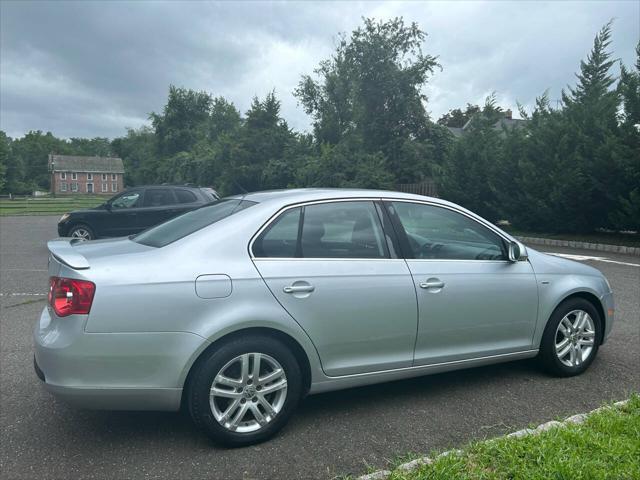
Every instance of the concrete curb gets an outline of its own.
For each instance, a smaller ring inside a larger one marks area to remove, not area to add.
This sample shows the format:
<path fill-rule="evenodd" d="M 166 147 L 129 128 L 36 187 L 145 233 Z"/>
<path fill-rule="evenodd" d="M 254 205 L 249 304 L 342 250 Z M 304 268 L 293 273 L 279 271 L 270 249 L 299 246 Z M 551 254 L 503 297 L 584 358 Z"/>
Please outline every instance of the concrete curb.
<path fill-rule="evenodd" d="M 576 248 L 603 252 L 627 254 L 629 255 L 640 256 L 640 247 L 633 247 L 627 246 L 596 243 L 563 240 L 535 237 L 517 236 L 516 238 L 526 244 L 566 247 Z"/>
<path fill-rule="evenodd" d="M 626 400 L 617 402 L 610 406 L 599 407 L 587 413 L 573 415 L 560 422 L 554 420 L 541 424 L 533 429 L 528 428 L 513 432 L 503 437 L 497 437 L 486 441 L 490 442 L 502 438 L 520 438 L 532 435 L 536 435 L 542 432 L 555 428 L 561 428 L 573 424 L 581 424 L 587 419 L 589 415 L 613 408 L 620 408 L 627 404 L 629 400 Z M 453 455 L 460 455 L 464 452 L 458 449 L 454 449 L 442 453 L 433 458 L 427 457 L 422 457 L 400 465 L 395 469 L 403 473 L 412 472 L 424 465 L 431 465 L 437 458 Z M 385 480 L 390 476 L 392 472 L 388 470 L 380 470 L 357 477 L 357 480 Z"/>

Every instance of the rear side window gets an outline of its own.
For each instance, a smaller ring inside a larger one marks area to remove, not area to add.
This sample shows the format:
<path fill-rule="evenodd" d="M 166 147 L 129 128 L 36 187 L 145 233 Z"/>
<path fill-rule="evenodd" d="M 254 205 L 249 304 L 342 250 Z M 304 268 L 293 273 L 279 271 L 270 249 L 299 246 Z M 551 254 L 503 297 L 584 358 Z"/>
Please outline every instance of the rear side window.
<path fill-rule="evenodd" d="M 197 202 L 197 198 L 195 194 L 190 191 L 186 190 L 179 189 L 174 191 L 177 198 L 177 202 L 181 204 Z"/>
<path fill-rule="evenodd" d="M 288 258 L 292 258 L 296 256 L 297 245 L 299 230 L 299 221 L 302 208 L 298 207 L 286 211 L 265 229 L 254 243 L 253 250 L 255 256 L 259 257 Z"/>
<path fill-rule="evenodd" d="M 133 237 L 132 240 L 138 243 L 155 247 L 162 247 L 187 236 L 203 228 L 219 221 L 251 206 L 256 204 L 256 202 L 238 199 L 225 199 L 191 211 L 167 221 L 141 233 Z"/>
<path fill-rule="evenodd" d="M 146 191 L 144 197 L 144 207 L 157 207 L 174 204 L 175 202 L 172 191 L 169 189 L 150 189 Z"/>
<path fill-rule="evenodd" d="M 373 202 L 367 201 L 349 201 L 315 204 L 288 210 L 275 220 L 256 240 L 253 247 L 253 252 L 256 257 L 297 258 L 390 258 L 383 230 Z"/>

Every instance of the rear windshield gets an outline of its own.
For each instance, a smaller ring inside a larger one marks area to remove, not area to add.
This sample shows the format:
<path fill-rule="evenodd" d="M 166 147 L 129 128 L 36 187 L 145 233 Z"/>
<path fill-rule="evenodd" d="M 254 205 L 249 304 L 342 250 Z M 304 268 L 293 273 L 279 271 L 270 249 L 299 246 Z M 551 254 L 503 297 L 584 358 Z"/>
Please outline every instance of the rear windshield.
<path fill-rule="evenodd" d="M 251 206 L 257 204 L 255 202 L 239 199 L 224 199 L 191 211 L 167 221 L 130 238 L 134 241 L 141 244 L 154 247 L 162 247 L 180 239 L 207 226 L 219 221 Z"/>

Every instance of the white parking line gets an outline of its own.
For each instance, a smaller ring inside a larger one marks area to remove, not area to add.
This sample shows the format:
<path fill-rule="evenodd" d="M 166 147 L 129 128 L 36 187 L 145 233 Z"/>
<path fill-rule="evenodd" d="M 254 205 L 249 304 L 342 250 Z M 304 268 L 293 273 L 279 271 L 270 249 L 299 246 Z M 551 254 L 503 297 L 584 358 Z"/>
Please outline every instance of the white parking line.
<path fill-rule="evenodd" d="M 568 254 L 552 252 L 543 252 L 545 253 L 556 256 L 578 261 L 584 261 L 588 260 L 604 262 L 630 266 L 640 267 L 640 264 L 625 262 L 609 259 L 605 257 Z"/>
<path fill-rule="evenodd" d="M 48 294 L 44 293 L 0 293 L 0 297 L 3 296 L 7 297 L 10 296 L 45 296 Z"/>

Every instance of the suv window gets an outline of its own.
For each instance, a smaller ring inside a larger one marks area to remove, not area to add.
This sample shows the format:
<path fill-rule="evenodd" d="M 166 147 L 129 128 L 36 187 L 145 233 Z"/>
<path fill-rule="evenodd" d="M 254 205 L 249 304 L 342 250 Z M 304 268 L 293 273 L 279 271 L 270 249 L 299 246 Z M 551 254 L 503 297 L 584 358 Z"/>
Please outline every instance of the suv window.
<path fill-rule="evenodd" d="M 182 189 L 178 189 L 174 191 L 177 198 L 177 202 L 181 204 L 197 202 L 198 199 L 194 193 L 190 191 Z"/>
<path fill-rule="evenodd" d="M 254 243 L 253 248 L 254 255 L 258 257 L 269 257 L 292 258 L 296 256 L 299 228 L 299 223 L 301 211 L 301 207 L 297 207 L 286 211 L 281 215 L 264 230 Z"/>
<path fill-rule="evenodd" d="M 171 189 L 149 189 L 145 191 L 144 200 L 144 207 L 154 207 L 170 205 L 175 203 L 175 201 Z"/>
<path fill-rule="evenodd" d="M 137 192 L 127 192 L 117 197 L 110 202 L 111 209 L 117 209 L 134 208 L 139 206 L 140 192 L 136 191 Z"/>
<path fill-rule="evenodd" d="M 256 204 L 255 202 L 237 199 L 225 199 L 188 212 L 158 225 L 131 238 L 135 242 L 154 247 L 162 247 L 189 235 L 203 228 Z"/>
<path fill-rule="evenodd" d="M 406 233 L 413 258 L 420 259 L 494 260 L 503 260 L 507 258 L 505 244 L 498 235 L 474 220 L 464 215 L 445 208 L 424 204 L 404 202 L 391 202 L 392 208 L 397 215 Z"/>

